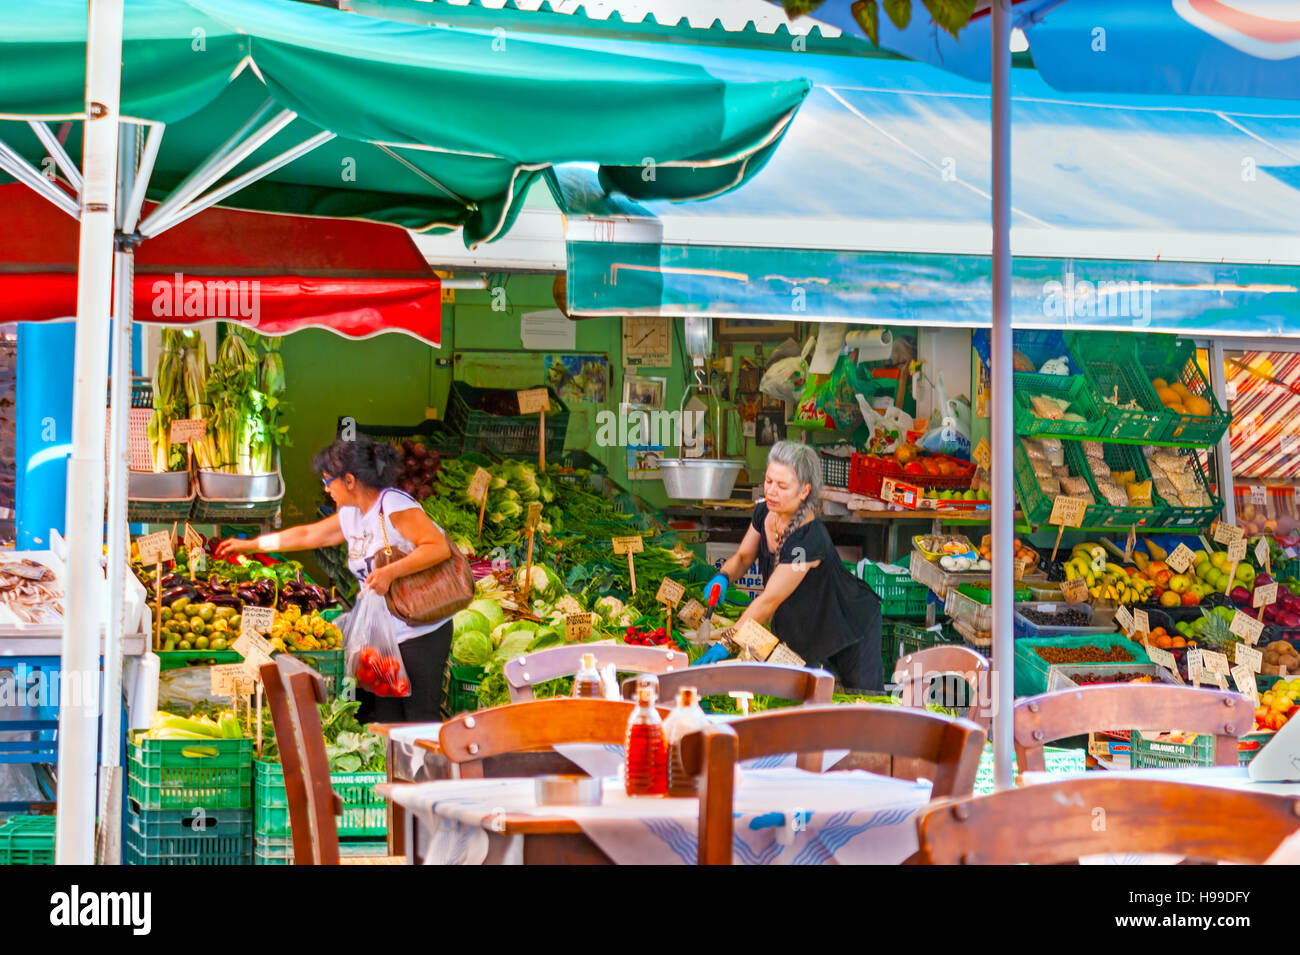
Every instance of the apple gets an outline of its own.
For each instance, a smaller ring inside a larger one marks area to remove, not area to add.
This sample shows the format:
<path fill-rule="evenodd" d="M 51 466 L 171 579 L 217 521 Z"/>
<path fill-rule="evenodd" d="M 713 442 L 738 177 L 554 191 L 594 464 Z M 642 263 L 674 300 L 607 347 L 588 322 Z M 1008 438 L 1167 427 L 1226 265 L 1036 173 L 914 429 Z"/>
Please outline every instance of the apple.
<path fill-rule="evenodd" d="M 1191 578 L 1183 574 L 1177 574 L 1170 577 L 1168 581 L 1168 588 L 1176 593 L 1181 594 L 1189 590 L 1191 586 L 1192 582 Z"/>
<path fill-rule="evenodd" d="M 1251 593 L 1245 587 L 1237 586 L 1230 592 L 1229 597 L 1236 603 L 1240 605 L 1248 605 L 1251 601 Z"/>
<path fill-rule="evenodd" d="M 1192 590 L 1183 593 L 1181 602 L 1183 606 L 1198 606 L 1201 600 L 1200 595 Z"/>

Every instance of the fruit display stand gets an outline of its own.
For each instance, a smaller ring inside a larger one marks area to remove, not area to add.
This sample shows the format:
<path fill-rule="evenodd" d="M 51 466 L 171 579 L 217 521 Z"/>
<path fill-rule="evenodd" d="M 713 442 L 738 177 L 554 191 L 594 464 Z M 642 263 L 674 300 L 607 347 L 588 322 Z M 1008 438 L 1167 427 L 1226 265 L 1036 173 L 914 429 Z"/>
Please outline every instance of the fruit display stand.
<path fill-rule="evenodd" d="M 1118 634 L 1095 634 L 1091 635 L 1047 638 L 1028 638 L 1015 640 L 1014 695 L 1018 697 L 1035 695 L 1046 691 L 1051 666 L 1067 663 L 1096 666 L 1111 662 L 1118 662 L 1130 665 L 1150 664 L 1150 659 L 1143 646 Z M 1040 648 L 1064 651 L 1060 656 L 1069 658 L 1056 662 L 1047 660 L 1037 652 Z M 1131 659 L 1117 661 L 1104 659 L 1103 654 L 1117 648 L 1125 652 Z"/>
<path fill-rule="evenodd" d="M 1219 407 L 1210 384 L 1197 361 L 1195 344 L 1190 340 L 1167 335 L 1142 335 L 1134 338 L 1135 355 L 1138 366 L 1151 376 L 1152 389 L 1169 413 L 1169 421 L 1160 440 L 1208 446 L 1217 443 L 1229 425 L 1230 416 Z"/>
<path fill-rule="evenodd" d="M 1099 407 L 1106 415 L 1106 424 L 1099 435 L 1101 439 L 1124 439 L 1132 441 L 1160 441 L 1169 427 L 1170 414 L 1160 401 L 1150 383 L 1150 379 L 1139 366 L 1134 345 L 1129 335 L 1102 335 L 1076 332 L 1066 334 L 1065 341 L 1072 357 L 1079 365 Z"/>
<path fill-rule="evenodd" d="M 1143 681 L 1173 685 L 1180 685 L 1171 672 L 1154 664 L 1121 664 L 1057 664 L 1049 667 L 1046 692 L 1054 692 L 1091 685 L 1102 685 L 1118 683 L 1130 683 Z"/>

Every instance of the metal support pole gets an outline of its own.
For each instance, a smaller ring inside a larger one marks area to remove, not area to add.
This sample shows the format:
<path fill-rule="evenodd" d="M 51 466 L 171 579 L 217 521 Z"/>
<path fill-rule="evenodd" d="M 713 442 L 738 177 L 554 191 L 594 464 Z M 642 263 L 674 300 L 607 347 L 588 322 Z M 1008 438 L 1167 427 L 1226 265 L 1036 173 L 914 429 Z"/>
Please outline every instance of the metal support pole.
<path fill-rule="evenodd" d="M 1218 445 L 1218 469 L 1217 478 L 1220 495 L 1224 502 L 1222 517 L 1227 524 L 1236 524 L 1234 485 L 1231 455 L 1230 426 L 1224 433 Z M 1227 394 L 1224 349 L 1223 341 L 1211 339 L 1209 343 L 1209 364 L 1211 388 L 1218 401 L 1225 410 L 1229 409 Z"/>
<path fill-rule="evenodd" d="M 58 739 L 58 811 L 56 827 L 56 864 L 93 864 L 96 799 L 96 749 L 99 708 L 99 660 L 104 578 L 101 561 L 103 543 L 105 392 L 115 216 L 123 14 L 124 0 L 90 0 L 87 47 L 85 135 L 82 166 L 84 179 L 79 243 L 72 448 L 68 464 L 67 535 L 68 554 Z"/>
<path fill-rule="evenodd" d="M 1013 740 L 1012 731 L 1013 679 L 1013 599 L 1014 595 L 1013 520 L 1015 503 L 1012 458 L 1013 430 L 1010 214 L 1011 206 L 1010 17 L 1008 0 L 993 0 L 991 12 L 992 76 L 992 272 L 991 403 L 992 498 L 991 529 L 992 542 L 993 716 L 994 780 L 997 791 L 1013 786 Z"/>

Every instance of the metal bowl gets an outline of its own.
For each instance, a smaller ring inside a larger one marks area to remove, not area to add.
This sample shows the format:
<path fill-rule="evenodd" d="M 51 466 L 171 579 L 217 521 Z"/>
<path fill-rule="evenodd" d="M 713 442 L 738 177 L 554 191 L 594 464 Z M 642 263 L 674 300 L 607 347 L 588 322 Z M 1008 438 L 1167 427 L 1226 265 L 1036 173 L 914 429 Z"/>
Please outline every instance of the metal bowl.
<path fill-rule="evenodd" d="M 190 475 L 188 471 L 158 472 L 130 471 L 128 475 L 128 498 L 132 500 L 161 501 L 185 500 L 194 496 L 190 484 Z"/>
<path fill-rule="evenodd" d="M 744 466 L 744 462 L 701 458 L 697 459 L 662 459 L 659 466 L 665 490 L 668 496 L 675 499 L 714 500 L 724 500 L 730 497 L 740 471 Z"/>
<path fill-rule="evenodd" d="M 600 778 L 576 775 L 544 775 L 535 777 L 535 792 L 537 805 L 576 805 L 593 806 L 600 805 L 602 800 L 602 784 Z"/>
<path fill-rule="evenodd" d="M 278 500 L 285 492 L 279 471 L 264 474 L 244 475 L 199 470 L 199 493 L 202 498 L 212 501 L 231 501 L 252 502 Z"/>

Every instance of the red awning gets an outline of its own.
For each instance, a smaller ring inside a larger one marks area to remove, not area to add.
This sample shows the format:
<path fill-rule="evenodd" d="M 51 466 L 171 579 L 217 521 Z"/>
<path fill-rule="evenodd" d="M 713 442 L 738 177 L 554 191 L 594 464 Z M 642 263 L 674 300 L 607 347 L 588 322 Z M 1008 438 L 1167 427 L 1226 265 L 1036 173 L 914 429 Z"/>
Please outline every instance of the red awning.
<path fill-rule="evenodd" d="M 405 230 L 369 222 L 270 215 L 212 208 L 137 246 L 134 297 L 135 320 L 176 326 L 214 320 L 235 321 L 276 337 L 309 327 L 325 328 L 350 338 L 363 338 L 386 332 L 402 332 L 440 346 L 441 286 Z M 0 185 L 0 322 L 63 319 L 75 315 L 78 223 L 20 184 Z"/>

